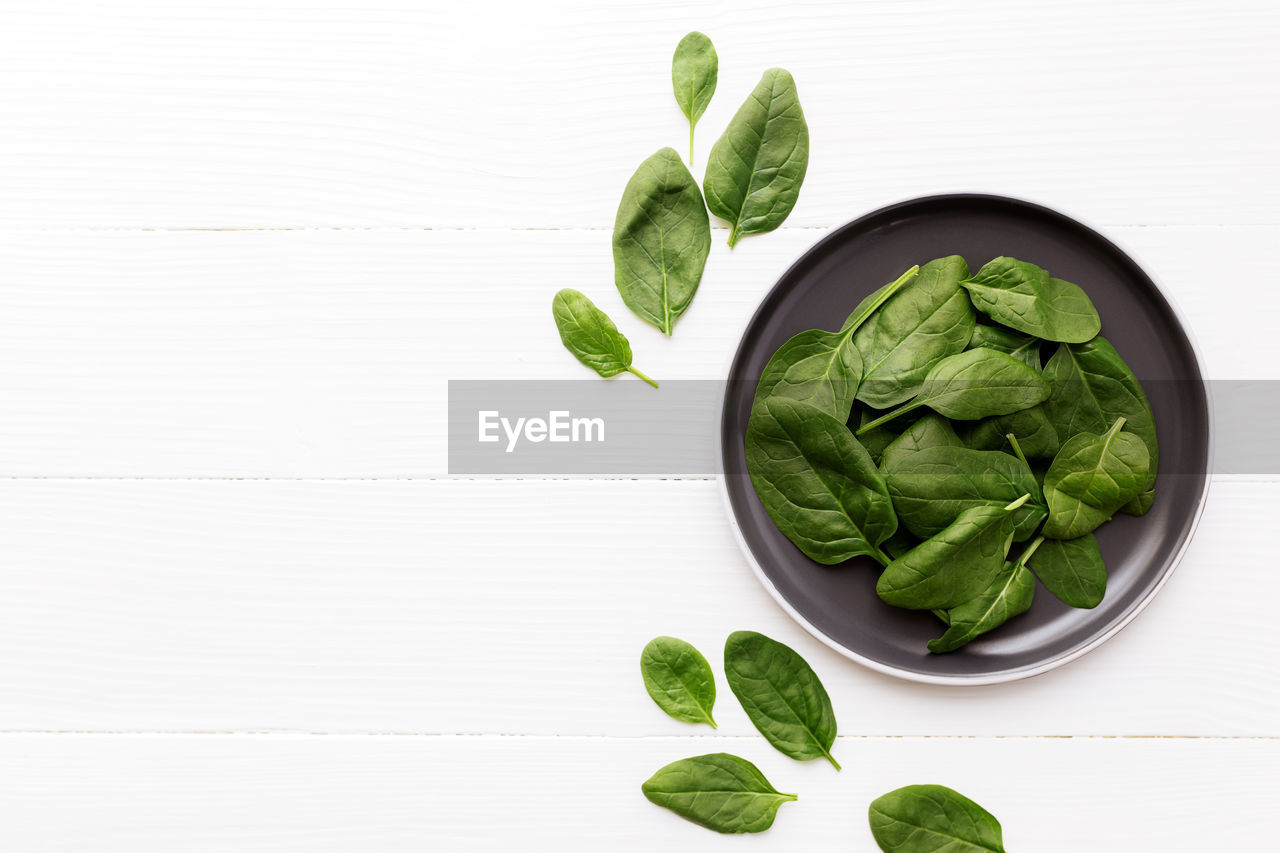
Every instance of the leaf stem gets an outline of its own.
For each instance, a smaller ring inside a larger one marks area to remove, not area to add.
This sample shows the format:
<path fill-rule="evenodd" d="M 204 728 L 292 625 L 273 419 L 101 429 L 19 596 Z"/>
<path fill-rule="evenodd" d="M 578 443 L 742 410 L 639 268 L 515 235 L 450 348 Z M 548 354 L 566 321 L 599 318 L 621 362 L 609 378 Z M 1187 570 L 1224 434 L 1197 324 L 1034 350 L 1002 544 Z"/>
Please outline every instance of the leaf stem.
<path fill-rule="evenodd" d="M 841 765 L 837 761 L 831 754 L 828 750 L 824 749 L 823 751 L 826 757 L 830 763 L 834 766 L 837 771 L 841 771 L 842 769 Z"/>
<path fill-rule="evenodd" d="M 1004 511 L 1009 512 L 1018 509 L 1028 502 L 1031 496 L 1030 493 L 1025 493 L 1023 496 L 1005 506 Z"/>
<path fill-rule="evenodd" d="M 689 165 L 692 166 L 694 162 L 694 134 L 695 122 L 691 119 L 689 123 L 690 128 L 689 131 Z"/>
<path fill-rule="evenodd" d="M 919 270 L 919 265 L 914 265 L 888 286 L 884 290 L 859 316 L 851 318 L 847 325 L 841 331 L 848 336 L 854 332 L 882 305 L 907 283 L 914 279 Z"/>
<path fill-rule="evenodd" d="M 880 417 L 860 427 L 855 433 L 856 436 L 860 436 L 873 429 L 886 423 L 923 405 L 923 401 L 910 401 Z"/>
<path fill-rule="evenodd" d="M 659 387 L 659 383 L 637 369 L 633 367 L 628 367 L 627 371 L 631 373 L 650 385 L 655 388 Z"/>
<path fill-rule="evenodd" d="M 871 556 L 883 566 L 887 567 L 892 560 L 888 555 L 884 553 L 882 549 L 868 542 L 868 544 L 872 549 Z"/>
<path fill-rule="evenodd" d="M 1013 433 L 1006 433 L 1006 437 L 1013 449 L 1016 455 L 1029 470 L 1030 466 L 1024 454 L 1016 437 Z"/>
<path fill-rule="evenodd" d="M 1027 546 L 1020 556 L 1018 562 L 1019 566 L 1025 567 L 1027 562 L 1042 543 L 1046 540 L 1046 536 L 1040 535 Z"/>
<path fill-rule="evenodd" d="M 735 222 L 731 227 L 728 242 L 729 249 L 734 249 L 736 243 L 739 238 L 739 224 Z"/>

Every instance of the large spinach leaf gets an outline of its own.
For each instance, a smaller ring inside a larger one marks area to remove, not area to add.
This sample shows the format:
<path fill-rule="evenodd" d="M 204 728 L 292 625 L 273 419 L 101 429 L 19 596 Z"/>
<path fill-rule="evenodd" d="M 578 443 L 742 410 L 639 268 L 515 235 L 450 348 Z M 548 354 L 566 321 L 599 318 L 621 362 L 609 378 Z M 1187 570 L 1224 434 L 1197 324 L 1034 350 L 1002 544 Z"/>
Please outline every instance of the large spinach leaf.
<path fill-rule="evenodd" d="M 963 351 L 969 343 L 974 326 L 974 313 L 967 294 L 958 284 L 969 274 L 963 257 L 953 255 L 931 261 L 924 265 L 913 282 L 895 295 L 857 331 L 853 340 L 864 362 L 862 382 L 857 393 L 858 399 L 876 408 L 888 408 L 915 396 L 930 368 L 944 357 Z"/>
<path fill-rule="evenodd" d="M 703 185 L 708 207 L 712 213 L 730 224 L 729 246 L 733 247 L 741 236 L 769 232 L 781 225 L 795 206 L 807 168 L 809 152 L 809 132 L 791 74 L 779 67 L 767 71 L 711 150 Z"/>
<path fill-rule="evenodd" d="M 951 419 L 972 420 L 1010 413 L 1034 406 L 1043 401 L 1050 393 L 1049 385 L 1039 371 L 1004 353 L 980 347 L 947 357 L 936 363 L 928 373 L 915 398 L 858 430 L 860 434 L 924 405 Z"/>
<path fill-rule="evenodd" d="M 919 267 L 912 267 L 898 279 L 876 292 L 875 298 L 865 302 L 840 331 L 808 330 L 793 336 L 776 351 L 763 370 L 755 392 L 753 410 L 770 397 L 783 397 L 808 403 L 842 421 L 848 419 L 862 373 L 862 361 L 853 341 L 856 330 L 882 304 L 917 274 Z"/>
<path fill-rule="evenodd" d="M 746 439 L 746 464 L 754 489 L 777 528 L 810 558 L 822 564 L 837 564 L 858 555 L 870 555 L 883 563 L 888 561 L 877 546 L 894 532 L 897 522 L 884 480 L 872 459 L 843 423 L 812 406 L 781 397 L 768 398 L 749 420 Z"/>
<path fill-rule="evenodd" d="M 715 753 L 678 760 L 660 769 L 642 785 L 642 791 L 648 800 L 706 828 L 722 833 L 752 833 L 766 831 L 773 823 L 778 809 L 783 803 L 798 800 L 795 794 L 778 792 L 754 764 L 737 756 L 725 753 Z"/>
<path fill-rule="evenodd" d="M 1015 330 L 1047 340 L 1082 344 L 1097 335 L 1101 327 L 1099 316 L 1091 301 L 1081 288 L 1071 283 L 1051 277 L 1047 271 L 1033 264 L 1006 257 L 999 257 L 987 263 L 973 276 L 961 284 L 968 290 L 976 310 Z"/>
<path fill-rule="evenodd" d="M 931 413 L 908 426 L 904 431 L 885 447 L 879 463 L 882 473 L 886 473 L 912 453 L 932 447 L 963 447 L 964 445 L 949 421 L 939 415 Z"/>
<path fill-rule="evenodd" d="M 1048 591 L 1069 606 L 1087 609 L 1096 607 L 1105 597 L 1107 577 L 1106 568 L 1096 538 L 1090 533 L 1075 539 L 1045 541 L 1027 564 Z"/>
<path fill-rule="evenodd" d="M 563 345 L 582 363 L 606 378 L 628 371 L 656 388 L 658 383 L 632 366 L 632 352 L 628 340 L 616 327 L 609 317 L 581 292 L 566 288 L 558 292 L 553 299 L 553 314 Z"/>
<path fill-rule="evenodd" d="M 707 107 L 716 89 L 718 73 L 718 57 L 711 41 L 704 33 L 694 31 L 687 34 L 677 45 L 672 61 L 672 82 L 675 99 L 689 122 L 689 163 L 693 162 L 694 127 Z"/>
<path fill-rule="evenodd" d="M 817 675 L 803 658 L 791 648 L 759 633 L 748 631 L 736 631 L 726 640 L 724 664 L 727 681 L 754 725 L 776 749 L 796 760 L 827 759 L 838 771 L 841 767 L 831 754 L 837 731 L 837 724 L 828 694 Z"/>
<path fill-rule="evenodd" d="M 948 629 L 942 636 L 928 643 L 929 650 L 934 653 L 946 653 L 960 648 L 979 636 L 1001 625 L 1030 608 L 1035 593 L 1035 579 L 1026 566 L 1026 561 L 1045 540 L 1037 538 L 1015 562 L 1007 562 L 991 584 L 975 598 L 949 610 L 946 621 Z"/>
<path fill-rule="evenodd" d="M 697 649 L 685 641 L 670 636 L 660 636 L 649 642 L 641 653 L 641 673 L 646 690 L 657 705 L 674 719 L 691 723 L 706 723 L 714 729 L 716 724 L 712 716 L 716 695 L 714 676 L 708 662 Z"/>
<path fill-rule="evenodd" d="M 1125 504 L 1143 492 L 1148 477 L 1149 455 L 1145 444 L 1136 434 L 1121 432 L 1126 420 L 1121 416 L 1103 436 L 1083 432 L 1065 442 L 1045 474 L 1044 493 L 1049 509 L 1049 516 L 1044 528 L 1045 536 L 1056 539 L 1074 539 L 1084 536 L 1109 519 Z"/>
<path fill-rule="evenodd" d="M 883 853 L 1004 853 L 1001 825 L 997 819 L 979 805 L 949 788 L 937 785 L 912 785 L 889 792 L 872 802 L 869 809 L 869 819 L 872 833 Z"/>
<path fill-rule="evenodd" d="M 616 286 L 628 308 L 670 336 L 675 322 L 688 308 L 700 283 L 710 247 L 709 219 L 696 183 L 677 153 L 672 148 L 663 148 L 643 162 L 628 182 L 619 205 L 612 240 Z"/>
<path fill-rule="evenodd" d="M 964 510 L 950 525 L 906 554 L 890 562 L 877 582 L 876 593 L 888 604 L 909 609 L 950 609 L 974 598 L 991 584 L 1003 566 L 1013 537 L 1013 511 L 1022 505 L 1024 498 L 1008 506 L 980 505 Z"/>
<path fill-rule="evenodd" d="M 883 468 L 886 484 L 900 523 L 914 535 L 925 538 L 938 534 L 966 510 L 976 506 L 989 505 L 1003 507 L 1024 495 L 1032 496 L 1013 513 L 1015 542 L 1030 538 L 1044 519 L 1047 511 L 1040 496 L 1041 492 L 1030 469 L 1016 457 L 997 451 L 981 451 L 941 444 L 902 455 L 887 454 Z"/>
<path fill-rule="evenodd" d="M 1159 455 L 1156 428 L 1150 404 L 1138 380 L 1111 343 L 1100 336 L 1084 344 L 1059 346 L 1048 360 L 1044 373 L 1051 383 L 1052 392 L 1044 407 L 1047 417 L 1056 427 L 1061 442 L 1083 432 L 1102 434 L 1119 416 L 1126 419 L 1125 429 L 1141 438 L 1148 448 L 1150 463 L 1146 490 L 1150 491 L 1155 481 Z M 1151 496 L 1141 497 L 1137 502 L 1125 507 L 1125 511 L 1140 515 L 1150 508 Z"/>

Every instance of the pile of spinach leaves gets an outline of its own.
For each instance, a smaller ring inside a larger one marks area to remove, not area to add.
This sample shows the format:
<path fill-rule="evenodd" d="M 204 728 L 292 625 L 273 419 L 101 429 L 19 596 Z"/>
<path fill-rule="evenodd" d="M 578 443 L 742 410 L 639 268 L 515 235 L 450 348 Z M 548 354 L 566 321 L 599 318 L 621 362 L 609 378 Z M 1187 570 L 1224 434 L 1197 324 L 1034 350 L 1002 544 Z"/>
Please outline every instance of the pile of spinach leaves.
<path fill-rule="evenodd" d="M 928 648 L 937 654 L 952 651 L 1029 609 L 1038 581 L 1070 607 L 1095 608 L 1105 595 L 1106 569 L 1093 531 L 1118 512 L 1142 516 L 1152 505 L 1158 457 L 1155 417 L 1140 383 L 1101 331 L 1100 315 L 1083 289 L 1025 261 L 1000 256 L 971 273 L 964 258 L 950 255 L 914 268 L 863 300 L 838 331 L 804 330 L 783 344 L 764 367 L 756 389 L 745 439 L 746 466 L 756 493 L 777 528 L 809 558 L 828 566 L 866 555 L 883 566 L 876 593 L 894 607 L 934 611 L 947 628 Z"/>

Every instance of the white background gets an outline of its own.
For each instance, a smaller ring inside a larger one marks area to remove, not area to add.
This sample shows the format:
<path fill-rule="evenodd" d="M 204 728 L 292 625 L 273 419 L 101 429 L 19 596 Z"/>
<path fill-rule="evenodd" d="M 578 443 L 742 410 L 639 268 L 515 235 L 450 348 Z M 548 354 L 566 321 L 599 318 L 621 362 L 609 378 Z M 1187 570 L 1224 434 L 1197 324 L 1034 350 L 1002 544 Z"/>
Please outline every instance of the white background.
<path fill-rule="evenodd" d="M 1213 378 L 1277 378 L 1278 123 L 1280 11 L 1275 2 L 890 1 L 872 2 L 231 2 L 73 3 L 4 3 L 0 18 L 0 834 L 0 850 L 874 850 L 864 813 L 872 797 L 908 782 L 956 786 L 999 816 L 1011 851 L 1262 850 L 1275 846 L 1274 807 L 1280 775 L 1279 579 L 1273 550 L 1280 482 L 1219 477 L 1189 556 L 1150 609 L 1109 644 L 1066 668 L 1023 683 L 978 689 L 927 688 L 873 674 L 837 656 L 795 626 L 760 588 L 735 545 L 713 480 L 465 480 L 445 476 L 445 382 L 463 378 L 593 378 L 559 347 L 548 304 L 561 286 L 587 291 L 632 339 L 638 367 L 660 379 L 720 377 L 746 318 L 782 270 L 829 228 L 890 201 L 925 193 L 975 189 L 1027 197 L 1080 216 L 1127 245 L 1186 311 Z M 668 81 L 672 47 L 691 28 L 710 33 L 721 57 L 719 89 L 699 127 L 697 164 L 767 66 L 793 71 L 813 135 L 809 178 L 786 228 L 726 250 L 720 227 L 699 295 L 670 341 L 626 312 L 612 284 L 609 232 L 622 186 L 644 156 L 687 139 Z M 718 733 L 669 721 L 645 696 L 636 668 L 640 647 L 655 634 L 684 636 L 716 662 L 725 634 L 740 627 L 761 630 L 798 648 L 825 679 L 839 716 L 842 771 L 783 758 L 757 736 L 722 681 Z M 724 749 L 754 760 L 779 788 L 801 794 L 762 837 L 717 837 L 646 803 L 638 784 L 670 759 Z"/>

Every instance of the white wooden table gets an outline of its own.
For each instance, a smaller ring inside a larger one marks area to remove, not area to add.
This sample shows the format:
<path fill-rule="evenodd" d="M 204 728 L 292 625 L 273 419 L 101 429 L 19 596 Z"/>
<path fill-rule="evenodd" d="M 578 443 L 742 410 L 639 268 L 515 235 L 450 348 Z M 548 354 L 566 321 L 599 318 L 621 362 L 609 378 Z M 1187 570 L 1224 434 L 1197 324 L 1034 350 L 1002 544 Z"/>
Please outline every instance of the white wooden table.
<path fill-rule="evenodd" d="M 662 379 L 719 377 L 752 308 L 789 262 L 830 228 L 889 200 L 975 188 L 1030 198 L 1081 216 L 1129 246 L 1187 312 L 1214 378 L 1277 378 L 1276 281 L 1280 9 L 1273 0 L 1201 2 L 758 2 L 427 3 L 208 2 L 56 3 L 33 0 L 0 10 L 0 741 L 0 850 L 873 850 L 864 811 L 874 796 L 912 781 L 950 784 L 994 811 L 1013 851 L 1274 850 L 1273 811 L 1280 775 L 1280 577 L 1273 548 L 1280 484 L 1263 477 L 1219 478 L 1189 556 L 1149 610 L 1106 646 L 1064 669 L 1020 684 L 949 690 L 899 682 L 848 663 L 793 625 L 756 582 L 734 544 L 714 480 L 470 480 L 445 476 L 445 389 L 449 378 L 587 378 L 558 343 L 547 306 L 560 286 L 587 291 L 629 334 L 643 370 Z M 728 251 L 720 228 L 700 293 L 671 341 L 628 314 L 612 285 L 609 231 L 622 185 L 643 156 L 686 137 L 668 82 L 671 48 L 691 28 L 711 34 L 721 59 L 719 90 L 699 128 L 698 161 L 767 66 L 794 72 L 813 135 L 809 178 L 787 227 Z M 726 633 L 755 628 L 796 646 L 825 678 L 840 719 L 843 771 L 784 759 L 757 736 L 722 682 L 716 733 L 667 720 L 646 698 L 636 669 L 639 650 L 654 634 L 677 634 L 716 656 Z M 742 753 L 800 799 L 761 837 L 717 837 L 646 803 L 638 784 L 668 760 L 718 749 Z"/>

